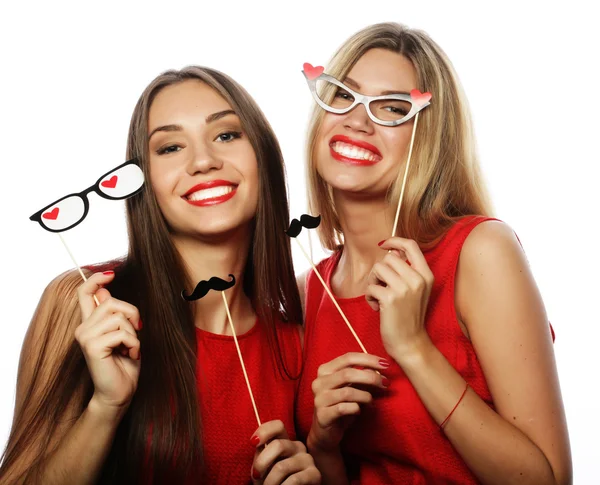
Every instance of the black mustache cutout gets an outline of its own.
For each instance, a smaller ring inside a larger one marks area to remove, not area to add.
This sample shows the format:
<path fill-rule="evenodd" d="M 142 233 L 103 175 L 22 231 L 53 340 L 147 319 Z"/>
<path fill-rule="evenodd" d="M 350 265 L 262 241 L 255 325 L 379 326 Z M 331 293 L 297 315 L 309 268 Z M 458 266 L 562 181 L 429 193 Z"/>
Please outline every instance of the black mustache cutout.
<path fill-rule="evenodd" d="M 297 237 L 300 233 L 303 227 L 309 229 L 313 229 L 319 226 L 321 221 L 321 215 L 314 217 L 307 214 L 303 214 L 300 218 L 300 220 L 296 219 L 293 219 L 286 233 L 289 237 Z"/>
<path fill-rule="evenodd" d="M 194 301 L 202 298 L 212 289 L 216 291 L 223 291 L 234 286 L 236 281 L 234 275 L 230 274 L 229 273 L 230 281 L 226 281 L 217 277 L 211 277 L 209 281 L 203 280 L 198 283 L 191 295 L 186 295 L 185 288 L 181 294 L 182 298 L 188 301 Z"/>

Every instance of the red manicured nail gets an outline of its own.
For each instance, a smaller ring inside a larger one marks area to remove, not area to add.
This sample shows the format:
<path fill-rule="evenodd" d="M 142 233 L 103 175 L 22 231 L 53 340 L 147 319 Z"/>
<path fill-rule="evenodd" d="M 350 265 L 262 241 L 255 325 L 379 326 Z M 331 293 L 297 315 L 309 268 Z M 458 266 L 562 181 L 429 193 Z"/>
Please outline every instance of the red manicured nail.
<path fill-rule="evenodd" d="M 261 476 L 259 472 L 253 468 L 252 469 L 252 478 L 255 479 L 259 479 Z"/>
<path fill-rule="evenodd" d="M 379 242 L 378 245 L 378 246 L 382 246 L 385 242 L 385 240 L 383 240 Z"/>
<path fill-rule="evenodd" d="M 257 446 L 259 444 L 260 440 L 260 438 L 256 435 L 252 437 L 250 441 L 253 446 Z"/>
<path fill-rule="evenodd" d="M 104 271 L 103 274 L 106 275 L 113 275 L 114 273 L 115 272 L 111 270 L 109 271 Z"/>
<path fill-rule="evenodd" d="M 138 354 L 138 356 L 137 360 L 140 360 L 141 358 L 141 350 Z"/>
<path fill-rule="evenodd" d="M 389 361 L 385 359 L 381 359 L 379 362 L 379 365 L 385 368 L 389 367 L 390 366 L 390 362 Z"/>
<path fill-rule="evenodd" d="M 139 330 L 141 330 L 143 326 L 142 320 L 140 318 L 139 323 Z"/>
<path fill-rule="evenodd" d="M 388 378 L 384 376 L 382 376 L 382 385 L 387 388 L 389 386 L 389 382 L 390 382 Z"/>

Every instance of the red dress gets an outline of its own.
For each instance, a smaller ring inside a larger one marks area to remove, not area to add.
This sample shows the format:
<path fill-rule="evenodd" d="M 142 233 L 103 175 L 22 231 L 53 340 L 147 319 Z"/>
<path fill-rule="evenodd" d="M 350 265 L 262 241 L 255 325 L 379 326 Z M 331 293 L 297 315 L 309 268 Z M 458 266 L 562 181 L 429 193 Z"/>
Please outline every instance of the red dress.
<path fill-rule="evenodd" d="M 197 329 L 198 360 L 197 371 L 202 424 L 205 467 L 204 480 L 199 480 L 195 483 L 226 484 L 251 484 L 250 475 L 255 448 L 249 441 L 258 426 L 237 353 L 233 337 L 215 334 Z M 282 420 L 291 440 L 295 440 L 294 405 L 299 381 L 282 377 L 275 362 L 268 340 L 267 330 L 258 321 L 251 330 L 237 337 L 261 422 Z M 277 322 L 282 353 L 291 375 L 297 375 L 301 365 L 302 351 L 297 325 Z"/>
<path fill-rule="evenodd" d="M 336 298 L 339 304 L 369 353 L 388 358 L 392 365 L 384 373 L 390 380 L 389 388 L 376 395 L 372 406 L 362 408 L 361 414 L 346 432 L 341 445 L 351 483 L 412 485 L 417 484 L 473 484 L 478 482 L 431 416 L 403 371 L 385 351 L 379 332 L 379 314 L 369 307 L 363 295 L 355 298 Z M 454 281 L 460 251 L 467 236 L 476 225 L 491 218 L 470 216 L 462 219 L 449 229 L 440 242 L 431 249 L 424 251 L 424 256 L 435 277 L 426 318 L 426 329 L 433 343 L 480 397 L 493 409 L 492 398 L 472 344 L 464 335 L 457 321 L 454 303 Z M 297 421 L 299 437 L 306 439 L 313 419 L 314 399 L 311 386 L 320 365 L 348 352 L 361 352 L 360 348 L 312 270 L 307 279 L 306 295 L 305 342 L 305 358 L 298 396 Z M 318 269 L 328 286 L 341 252 L 319 262 Z"/>
<path fill-rule="evenodd" d="M 251 484 L 251 470 L 256 448 L 249 442 L 258 425 L 235 345 L 233 336 L 215 334 L 196 328 L 198 356 L 196 372 L 202 424 L 203 454 L 204 463 L 202 476 L 191 476 L 186 480 L 185 485 L 201 484 L 228 485 Z M 282 420 L 291 441 L 296 439 L 294 409 L 299 380 L 287 378 L 282 366 L 280 373 L 275 356 L 269 344 L 267 329 L 258 320 L 252 329 L 237 337 L 256 404 L 261 423 L 273 420 Z M 297 376 L 301 368 L 302 348 L 297 324 L 277 322 L 279 344 L 290 375 Z M 152 464 L 147 462 L 147 474 L 152 477 Z M 152 429 L 147 437 L 150 443 Z M 144 483 L 150 483 L 150 477 Z"/>

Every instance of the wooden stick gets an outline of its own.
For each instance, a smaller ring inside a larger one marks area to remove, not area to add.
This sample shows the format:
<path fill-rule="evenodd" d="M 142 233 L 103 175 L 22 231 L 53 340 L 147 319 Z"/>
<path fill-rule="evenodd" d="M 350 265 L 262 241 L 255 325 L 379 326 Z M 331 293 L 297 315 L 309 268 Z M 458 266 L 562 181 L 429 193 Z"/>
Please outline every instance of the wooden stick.
<path fill-rule="evenodd" d="M 358 343 L 361 349 L 364 353 L 368 353 L 367 352 L 364 346 L 356 333 L 338 304 L 335 298 L 327 286 L 324 280 L 309 256 L 303 247 L 300 242 L 297 238 L 293 238 L 297 243 L 306 258 L 311 265 L 315 273 L 319 279 L 338 311 L 354 337 Z"/>
<path fill-rule="evenodd" d="M 64 246 L 78 270 L 80 274 L 84 281 L 86 283 L 87 279 L 81 268 L 75 259 L 73 255 L 61 234 L 62 233 L 57 233 Z M 100 304 L 95 294 L 93 296 L 95 302 L 98 307 Z"/>
<path fill-rule="evenodd" d="M 251 388 L 249 380 L 239 345 L 237 339 L 236 333 L 233 324 L 228 304 L 225 295 L 224 291 L 221 292 L 222 295 L 228 319 L 233 336 L 237 351 L 250 396 L 253 407 L 255 414 L 259 427 L 261 426 L 261 423 L 257 408 Z"/>
<path fill-rule="evenodd" d="M 396 236 L 397 225 L 398 223 L 400 211 L 403 199 L 408 172 L 409 170 L 412 153 L 419 113 L 417 113 L 415 117 L 415 124 L 414 122 L 411 138 L 408 157 L 404 175 L 401 191 L 392 232 L 392 237 Z"/>

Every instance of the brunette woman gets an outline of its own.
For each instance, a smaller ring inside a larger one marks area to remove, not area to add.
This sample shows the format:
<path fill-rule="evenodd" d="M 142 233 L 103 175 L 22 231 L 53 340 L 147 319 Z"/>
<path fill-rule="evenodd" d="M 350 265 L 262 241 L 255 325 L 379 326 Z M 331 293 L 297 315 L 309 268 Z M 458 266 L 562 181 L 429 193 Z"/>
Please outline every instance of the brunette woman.
<path fill-rule="evenodd" d="M 293 412 L 302 349 L 298 325 L 301 320 L 300 300 L 294 279 L 289 244 L 284 233 L 289 221 L 282 154 L 271 128 L 253 100 L 237 83 L 222 73 L 207 68 L 191 67 L 163 73 L 150 83 L 135 106 L 129 133 L 127 159 L 136 159 L 146 178 L 145 188 L 126 202 L 130 246 L 126 258 L 87 269 L 86 284 L 74 270 L 56 278 L 44 292 L 26 337 L 21 355 L 14 422 L 0 474 L 1 483 L 85 484 L 98 483 L 249 483 L 252 479 L 256 483 L 319 483 L 320 476 L 304 446 L 295 439 Z M 184 289 L 189 294 L 198 282 L 216 277 L 226 280 L 231 273 L 238 283 L 225 292 L 262 424 L 259 430 L 219 291 L 211 291 L 191 304 L 180 296 Z"/>

